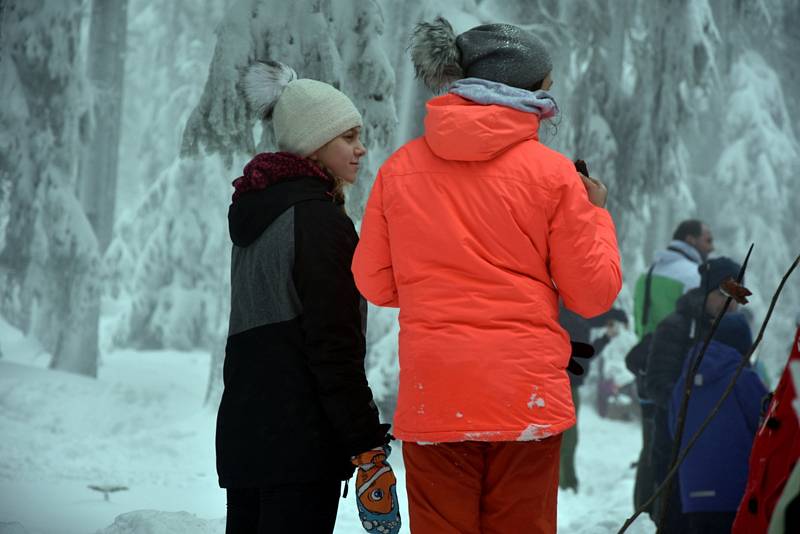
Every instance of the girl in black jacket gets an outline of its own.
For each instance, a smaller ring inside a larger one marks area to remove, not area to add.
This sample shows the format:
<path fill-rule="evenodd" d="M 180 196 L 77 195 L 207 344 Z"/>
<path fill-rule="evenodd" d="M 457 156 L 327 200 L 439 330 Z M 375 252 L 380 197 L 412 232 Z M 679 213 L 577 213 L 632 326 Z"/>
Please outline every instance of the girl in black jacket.
<path fill-rule="evenodd" d="M 216 442 L 219 483 L 228 493 L 227 533 L 288 532 L 298 529 L 311 532 L 333 532 L 341 481 L 352 477 L 354 456 L 387 443 L 387 425 L 381 425 L 364 372 L 366 307 L 353 282 L 350 265 L 358 237 L 343 207 L 342 184 L 355 181 L 359 161 L 366 151 L 359 138 L 362 117 L 347 97 L 331 86 L 314 80 L 298 79 L 291 68 L 274 62 L 253 65 L 244 79 L 249 102 L 265 118 L 271 118 L 280 152 L 257 154 L 245 168 L 243 175 L 233 182 L 235 190 L 228 215 L 232 246 L 230 323 L 224 366 L 224 389 L 218 414 Z"/>

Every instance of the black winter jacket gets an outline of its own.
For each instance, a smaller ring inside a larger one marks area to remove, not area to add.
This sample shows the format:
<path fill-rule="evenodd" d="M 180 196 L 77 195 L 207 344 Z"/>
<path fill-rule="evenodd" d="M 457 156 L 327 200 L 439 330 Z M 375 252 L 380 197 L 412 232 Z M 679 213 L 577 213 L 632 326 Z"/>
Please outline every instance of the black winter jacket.
<path fill-rule="evenodd" d="M 674 386 L 681 374 L 685 359 L 690 348 L 695 341 L 703 341 L 710 328 L 712 319 L 704 310 L 705 294 L 702 288 L 694 288 L 678 299 L 675 311 L 663 319 L 656 328 L 648 356 L 644 382 L 648 397 L 653 400 L 657 407 L 667 411 Z"/>
<path fill-rule="evenodd" d="M 224 366 L 224 388 L 218 415 L 216 441 L 219 482 L 223 488 L 258 487 L 349 478 L 353 471 L 349 457 L 384 443 L 388 426 L 379 424 L 378 415 L 364 372 L 366 305 L 356 289 L 349 266 L 358 240 L 352 221 L 328 193 L 329 185 L 317 178 L 301 177 L 282 181 L 261 190 L 241 194 L 229 208 L 229 225 L 232 242 L 231 317 Z"/>

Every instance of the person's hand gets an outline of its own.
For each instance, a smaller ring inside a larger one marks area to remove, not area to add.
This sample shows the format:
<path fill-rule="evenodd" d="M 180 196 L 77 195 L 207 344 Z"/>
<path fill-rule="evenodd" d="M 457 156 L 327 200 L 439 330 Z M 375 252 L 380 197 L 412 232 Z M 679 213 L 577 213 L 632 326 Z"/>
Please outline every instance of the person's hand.
<path fill-rule="evenodd" d="M 577 358 L 587 359 L 593 357 L 595 353 L 595 351 L 592 345 L 580 342 L 570 341 L 571 347 L 571 354 L 568 363 L 567 370 L 574 375 L 579 376 L 583 375 L 585 371 L 583 367 L 576 359 Z"/>
<path fill-rule="evenodd" d="M 606 186 L 599 180 L 595 178 L 589 177 L 579 172 L 581 178 L 587 191 L 590 202 L 596 206 L 604 208 L 606 204 L 608 192 Z"/>
<path fill-rule="evenodd" d="M 396 488 L 397 481 L 392 469 L 386 460 L 391 452 L 391 447 L 387 444 L 364 452 L 354 457 L 351 462 L 357 467 L 356 480 L 356 499 L 359 515 L 363 527 L 369 534 L 398 534 L 401 524 Z"/>

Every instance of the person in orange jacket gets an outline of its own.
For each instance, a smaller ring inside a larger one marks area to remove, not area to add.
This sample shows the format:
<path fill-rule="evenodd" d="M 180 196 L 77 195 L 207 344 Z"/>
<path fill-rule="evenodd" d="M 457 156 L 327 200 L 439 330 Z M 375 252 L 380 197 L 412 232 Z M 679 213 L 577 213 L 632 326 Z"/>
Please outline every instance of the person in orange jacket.
<path fill-rule="evenodd" d="M 539 123 L 559 111 L 550 93 L 552 61 L 541 41 L 525 30 L 506 24 L 481 25 L 457 36 L 448 22 L 438 17 L 435 22 L 417 24 L 410 49 L 418 76 L 434 90 L 449 87 L 448 93 L 428 101 L 424 135 L 403 145 L 381 167 L 369 197 L 352 267 L 358 289 L 375 305 L 400 308 L 400 379 L 393 433 L 402 441 L 412 533 L 555 532 L 560 435 L 576 423 L 566 367 L 570 358 L 570 340 L 558 322 L 559 295 L 567 307 L 588 318 L 609 310 L 620 289 L 622 280 L 614 222 L 604 207 L 607 191 L 600 181 L 579 174 L 570 160 L 538 141 Z"/>

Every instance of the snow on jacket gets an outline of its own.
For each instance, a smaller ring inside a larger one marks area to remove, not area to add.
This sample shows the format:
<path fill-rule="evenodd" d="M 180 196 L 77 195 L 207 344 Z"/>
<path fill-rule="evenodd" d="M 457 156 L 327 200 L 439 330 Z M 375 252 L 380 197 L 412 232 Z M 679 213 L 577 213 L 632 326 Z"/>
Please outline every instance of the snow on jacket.
<path fill-rule="evenodd" d="M 353 224 L 330 194 L 331 185 L 307 173 L 295 177 L 289 176 L 263 189 L 240 193 L 229 209 L 229 223 L 232 246 L 231 285 L 231 317 L 224 366 L 224 388 L 218 414 L 216 439 L 219 482 L 222 487 L 257 487 L 348 478 L 352 473 L 351 456 L 382 443 L 388 426 L 379 424 L 378 413 L 367 384 L 364 367 L 365 349 L 364 325 L 366 306 L 355 286 L 349 266 L 358 239 Z M 278 162 L 276 170 L 286 167 Z"/>
<path fill-rule="evenodd" d="M 394 153 L 379 171 L 367 205 L 353 265 L 356 282 L 363 295 L 376 305 L 400 307 L 400 384 L 393 433 L 403 440 L 421 442 L 536 440 L 565 431 L 575 420 L 566 368 L 570 353 L 569 338 L 558 323 L 558 295 L 570 309 L 585 316 L 597 316 L 610 308 L 622 284 L 614 224 L 608 212 L 591 204 L 579 175 L 568 159 L 538 142 L 538 116 L 498 105 L 478 105 L 451 93 L 428 101 L 424 137 L 411 141 Z"/>
<path fill-rule="evenodd" d="M 757 374 L 751 368 L 744 368 L 732 392 L 693 447 L 679 468 L 681 503 L 684 512 L 735 511 L 744 493 L 748 470 L 748 460 L 758 425 L 762 400 L 768 393 Z M 715 340 L 709 344 L 697 373 L 688 406 L 681 448 L 686 445 L 721 397 L 743 356 L 732 347 Z M 678 414 L 683 398 L 686 377 L 693 359 L 699 352 L 702 343 L 697 343 L 685 360 L 682 373 L 673 390 L 669 410 L 670 431 L 674 438 Z"/>
<path fill-rule="evenodd" d="M 672 240 L 666 250 L 657 251 L 655 255 L 651 280 L 650 305 L 647 324 L 644 324 L 643 312 L 646 289 L 646 273 L 642 274 L 636 282 L 634 297 L 634 325 L 636 334 L 640 339 L 645 335 L 653 331 L 661 320 L 674 311 L 677 300 L 688 291 L 700 285 L 700 276 L 698 267 L 702 260 L 700 253 L 693 247 L 684 241 Z"/>
<path fill-rule="evenodd" d="M 795 335 L 789 359 L 782 374 L 755 440 L 749 462 L 750 469 L 745 494 L 740 504 L 732 530 L 732 534 L 748 534 L 756 532 L 766 532 L 776 506 L 795 465 L 800 457 L 800 426 L 793 405 L 798 396 L 792 376 L 792 370 L 800 366 L 800 327 Z"/>

